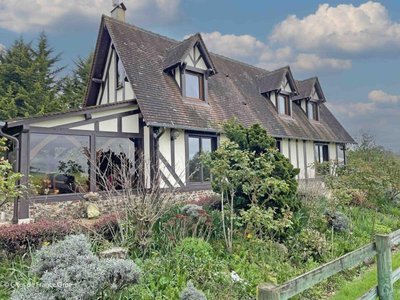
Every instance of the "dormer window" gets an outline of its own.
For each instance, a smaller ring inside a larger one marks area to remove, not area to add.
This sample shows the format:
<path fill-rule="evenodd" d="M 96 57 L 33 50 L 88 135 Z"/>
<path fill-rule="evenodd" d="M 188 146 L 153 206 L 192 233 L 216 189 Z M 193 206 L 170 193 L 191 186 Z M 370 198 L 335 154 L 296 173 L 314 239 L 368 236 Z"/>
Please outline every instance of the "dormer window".
<path fill-rule="evenodd" d="M 200 73 L 190 71 L 186 70 L 184 75 L 185 81 L 185 96 L 191 98 L 197 99 L 204 100 L 204 75 Z"/>
<path fill-rule="evenodd" d="M 165 58 L 165 66 L 164 71 L 174 78 L 177 85 L 180 89 L 182 95 L 185 100 L 202 100 L 207 102 L 207 94 L 208 89 L 207 85 L 209 78 L 217 73 L 214 65 L 202 39 L 200 34 L 196 34 L 169 49 Z"/>
<path fill-rule="evenodd" d="M 290 104 L 290 100 L 289 95 L 283 94 L 278 94 L 277 109 L 278 113 L 282 115 L 286 115 L 290 116 L 291 114 Z"/>
<path fill-rule="evenodd" d="M 307 106 L 307 114 L 309 119 L 312 120 L 318 121 L 319 119 L 318 103 L 313 101 L 308 101 Z"/>

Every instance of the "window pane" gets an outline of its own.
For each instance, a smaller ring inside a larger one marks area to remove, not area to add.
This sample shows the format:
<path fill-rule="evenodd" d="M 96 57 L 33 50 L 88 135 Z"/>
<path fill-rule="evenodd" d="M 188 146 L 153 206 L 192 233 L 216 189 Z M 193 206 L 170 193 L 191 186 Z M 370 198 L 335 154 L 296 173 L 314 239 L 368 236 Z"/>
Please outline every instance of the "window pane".
<path fill-rule="evenodd" d="M 133 139 L 125 138 L 96 137 L 96 185 L 99 190 L 121 189 L 125 187 L 129 188 L 133 181 L 132 178 L 135 174 L 135 145 Z"/>
<path fill-rule="evenodd" d="M 311 102 L 308 102 L 308 118 L 311 119 L 313 118 L 314 113 L 313 111 L 314 107 Z"/>
<path fill-rule="evenodd" d="M 78 192 L 85 192 L 89 191 L 89 169 L 90 163 L 88 159 L 90 155 L 89 144 L 89 137 L 83 136 L 45 134 L 38 134 L 32 133 L 30 136 L 30 181 L 35 187 L 36 192 L 40 195 L 55 194 L 64 194 Z"/>
<path fill-rule="evenodd" d="M 186 81 L 186 96 L 188 97 L 200 99 L 200 77 L 198 76 L 187 72 L 185 75 Z"/>
<path fill-rule="evenodd" d="M 189 137 L 189 150 L 189 168 L 188 166 L 189 172 L 189 181 L 194 182 L 201 182 L 201 174 L 200 153 L 200 139 L 196 137 Z"/>
<path fill-rule="evenodd" d="M 212 143 L 211 138 L 202 138 L 202 153 L 208 153 L 212 151 Z M 203 167 L 203 181 L 210 181 L 211 179 L 210 174 L 210 170 L 208 167 L 204 166 Z"/>
<path fill-rule="evenodd" d="M 285 114 L 286 112 L 286 100 L 284 96 L 280 95 L 278 97 L 278 110 L 279 114 Z"/>

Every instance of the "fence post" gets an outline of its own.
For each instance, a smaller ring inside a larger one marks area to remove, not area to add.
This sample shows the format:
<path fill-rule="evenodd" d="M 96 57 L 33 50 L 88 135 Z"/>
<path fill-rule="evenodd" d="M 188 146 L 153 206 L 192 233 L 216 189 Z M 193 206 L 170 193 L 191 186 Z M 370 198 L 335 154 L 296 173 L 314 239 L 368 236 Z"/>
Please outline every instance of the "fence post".
<path fill-rule="evenodd" d="M 263 284 L 258 286 L 257 293 L 257 300 L 286 300 L 282 298 L 281 299 L 280 293 L 277 289 L 277 286 L 273 284 L 269 283 L 265 283 Z"/>
<path fill-rule="evenodd" d="M 392 271 L 391 243 L 390 236 L 386 235 L 376 234 L 375 237 L 377 256 L 378 293 L 379 299 L 382 300 L 394 300 L 393 289 L 393 284 L 391 279 Z"/>

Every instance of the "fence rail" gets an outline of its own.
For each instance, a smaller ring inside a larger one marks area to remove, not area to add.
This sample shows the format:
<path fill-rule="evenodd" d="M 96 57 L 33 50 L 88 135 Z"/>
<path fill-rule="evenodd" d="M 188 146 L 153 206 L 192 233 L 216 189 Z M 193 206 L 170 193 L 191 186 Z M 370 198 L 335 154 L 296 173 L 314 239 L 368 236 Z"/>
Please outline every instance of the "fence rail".
<path fill-rule="evenodd" d="M 313 270 L 303 274 L 278 286 L 270 284 L 262 284 L 258 286 L 257 297 L 258 300 L 286 300 L 314 286 L 324 280 L 342 271 L 360 265 L 365 259 L 377 256 L 377 277 L 378 285 L 374 287 L 364 294 L 359 300 L 363 300 L 376 299 L 377 296 L 382 300 L 393 300 L 393 283 L 400 279 L 400 268 L 392 272 L 391 247 L 400 244 L 400 229 L 388 235 L 383 235 L 379 234 L 375 235 L 375 241 L 323 265 Z"/>

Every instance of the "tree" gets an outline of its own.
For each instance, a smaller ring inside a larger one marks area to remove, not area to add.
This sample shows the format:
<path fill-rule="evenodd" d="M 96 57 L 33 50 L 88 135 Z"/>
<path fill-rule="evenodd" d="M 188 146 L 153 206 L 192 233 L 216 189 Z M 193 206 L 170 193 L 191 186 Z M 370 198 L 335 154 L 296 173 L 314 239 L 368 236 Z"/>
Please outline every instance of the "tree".
<path fill-rule="evenodd" d="M 235 194 L 237 198 L 236 205 L 240 207 L 246 207 L 248 204 L 257 202 L 263 205 L 273 207 L 279 207 L 288 206 L 292 209 L 296 209 L 300 205 L 296 199 L 297 185 L 296 177 L 299 173 L 299 169 L 293 167 L 287 158 L 276 149 L 275 143 L 275 139 L 268 135 L 265 129 L 256 124 L 246 128 L 233 120 L 224 124 L 223 129 L 230 142 L 233 143 L 241 155 L 245 155 L 246 159 L 240 158 L 240 163 L 238 164 L 231 160 L 226 161 L 227 155 L 226 151 L 231 151 L 234 146 L 227 143 L 222 143 L 223 147 L 221 147 L 211 154 L 207 163 L 211 167 L 214 179 L 212 183 L 214 189 L 218 191 L 220 185 L 221 177 L 227 176 L 222 172 L 228 172 L 231 170 L 244 170 L 244 175 L 235 191 Z M 216 168 L 221 162 L 225 162 L 225 170 Z"/>
<path fill-rule="evenodd" d="M 221 194 L 222 223 L 225 242 L 228 250 L 232 251 L 235 210 L 242 208 L 248 209 L 250 207 L 259 206 L 263 209 L 269 207 L 276 209 L 278 215 L 287 209 L 296 210 L 300 206 L 296 196 L 297 186 L 296 176 L 299 172 L 290 163 L 276 148 L 274 139 L 267 134 L 266 130 L 257 124 L 247 128 L 233 120 L 224 124 L 223 129 L 229 141 L 224 141 L 217 150 L 202 157 L 203 163 L 210 168 L 212 176 L 212 187 L 214 191 Z M 226 205 L 228 214 L 229 226 L 225 224 L 226 215 L 225 210 Z"/>
<path fill-rule="evenodd" d="M 56 66 L 60 59 L 60 54 L 54 56 L 54 49 L 49 46 L 48 40 L 45 34 L 41 33 L 38 40 L 37 46 L 32 46 L 32 43 L 26 43 L 22 38 L 14 42 L 13 44 L 0 59 L 0 118 L 5 119 L 38 115 L 61 110 L 66 108 L 65 104 L 57 98 L 58 84 L 57 75 L 64 69 Z"/>
<path fill-rule="evenodd" d="M 62 81 L 61 86 L 61 93 L 60 100 L 65 103 L 66 103 L 69 109 L 74 109 L 81 108 L 82 106 L 89 78 L 92 63 L 93 59 L 93 51 L 89 56 L 85 58 L 79 57 L 75 63 L 75 67 L 71 75 L 66 76 Z"/>

